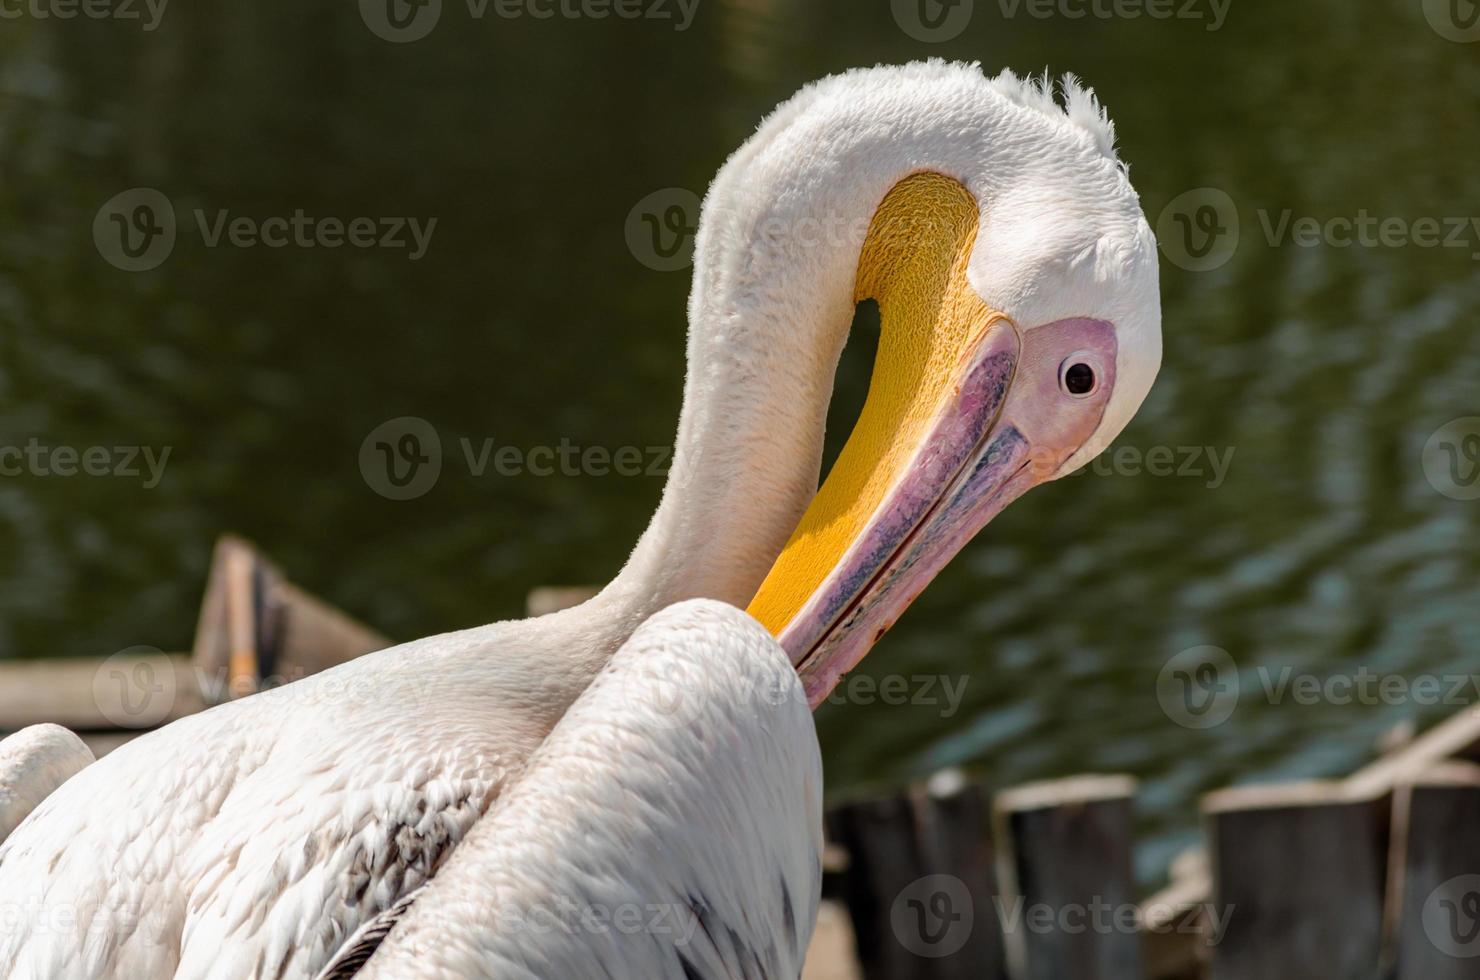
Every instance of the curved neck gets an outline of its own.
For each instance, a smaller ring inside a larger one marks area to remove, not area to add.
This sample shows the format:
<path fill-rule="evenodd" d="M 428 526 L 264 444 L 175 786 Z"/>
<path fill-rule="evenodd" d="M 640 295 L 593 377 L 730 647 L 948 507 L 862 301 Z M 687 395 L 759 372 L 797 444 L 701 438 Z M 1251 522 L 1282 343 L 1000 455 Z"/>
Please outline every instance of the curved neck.
<path fill-rule="evenodd" d="M 631 629 L 660 608 L 690 597 L 712 598 L 745 607 L 773 565 L 818 489 L 824 431 L 837 364 L 854 315 L 857 268 L 869 220 L 884 192 L 827 193 L 804 165 L 776 168 L 737 157 L 724 168 L 707 198 L 701 220 L 689 314 L 688 369 L 672 467 L 659 508 L 624 569 L 603 594 Z M 803 203 L 784 208 L 775 202 L 801 199 Z"/>

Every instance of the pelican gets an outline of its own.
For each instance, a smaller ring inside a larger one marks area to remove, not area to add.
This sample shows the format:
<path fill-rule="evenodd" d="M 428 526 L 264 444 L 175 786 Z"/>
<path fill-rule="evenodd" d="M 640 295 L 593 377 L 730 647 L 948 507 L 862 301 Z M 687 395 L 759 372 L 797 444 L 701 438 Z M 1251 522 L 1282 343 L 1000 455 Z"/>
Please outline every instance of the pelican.
<path fill-rule="evenodd" d="M 812 84 L 776 110 L 720 171 L 703 204 L 695 250 L 686 384 L 671 473 L 654 517 L 618 576 L 589 603 L 561 613 L 422 639 L 185 719 L 115 750 L 53 791 L 0 846 L 0 892 L 20 914 L 0 937 L 0 973 L 11 978 L 311 978 L 331 967 L 339 976 L 769 976 L 763 963 L 725 972 L 742 945 L 794 976 L 783 912 L 805 917 L 815 899 L 801 856 L 815 843 L 815 802 L 799 806 L 780 786 L 797 772 L 772 759 L 746 777 L 776 791 L 735 798 L 720 784 L 744 767 L 740 742 L 711 740 L 643 752 L 642 737 L 611 740 L 602 766 L 586 765 L 582 735 L 622 705 L 607 682 L 582 697 L 619 649 L 665 648 L 683 662 L 734 671 L 734 658 L 702 659 L 714 632 L 684 627 L 694 599 L 732 607 L 725 622 L 743 634 L 741 607 L 778 645 L 814 708 L 966 541 L 1025 490 L 1076 470 L 1107 446 L 1138 410 L 1159 368 L 1161 344 L 1156 247 L 1099 102 L 1070 76 L 1060 105 L 1046 79 L 986 78 L 977 66 L 933 62 L 850 72 Z M 517 933 L 489 909 L 537 904 L 541 894 L 679 894 L 718 912 L 735 945 L 695 966 L 657 951 Z M 834 372 L 858 302 L 877 300 L 882 332 L 869 394 L 855 428 L 819 490 L 822 437 Z M 775 859 L 775 881 L 728 880 L 760 848 Z M 669 681 L 702 701 L 704 680 L 685 670 Z M 661 724 L 654 706 L 647 723 L 624 716 L 634 734 Z"/>

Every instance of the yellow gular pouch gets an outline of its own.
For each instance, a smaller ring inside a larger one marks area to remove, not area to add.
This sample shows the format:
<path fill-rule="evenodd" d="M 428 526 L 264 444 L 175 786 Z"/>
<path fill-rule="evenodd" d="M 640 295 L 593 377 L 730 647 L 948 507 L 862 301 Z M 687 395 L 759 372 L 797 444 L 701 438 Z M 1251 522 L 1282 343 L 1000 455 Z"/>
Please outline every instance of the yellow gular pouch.
<path fill-rule="evenodd" d="M 874 299 L 880 308 L 881 336 L 865 405 L 837 461 L 747 609 L 776 636 L 802 608 L 866 526 L 913 457 L 936 415 L 956 394 L 964 354 L 1000 314 L 983 303 L 967 280 L 968 264 L 978 232 L 979 210 L 974 196 L 957 180 L 929 171 L 909 176 L 891 189 L 873 217 L 859 261 L 854 302 Z"/>

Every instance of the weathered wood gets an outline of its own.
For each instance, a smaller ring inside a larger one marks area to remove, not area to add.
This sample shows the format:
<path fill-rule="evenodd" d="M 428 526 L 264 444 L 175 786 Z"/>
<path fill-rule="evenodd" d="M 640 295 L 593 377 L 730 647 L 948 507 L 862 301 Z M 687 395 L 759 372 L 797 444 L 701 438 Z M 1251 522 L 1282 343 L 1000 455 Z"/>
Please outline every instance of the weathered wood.
<path fill-rule="evenodd" d="M 1210 907 L 1211 881 L 1206 852 L 1199 847 L 1182 853 L 1172 864 L 1170 884 L 1142 902 L 1138 914 L 1143 939 L 1142 946 L 1144 966 L 1148 980 L 1195 980 L 1205 975 L 1221 920 Z"/>
<path fill-rule="evenodd" d="M 993 854 L 989 831 L 989 810 L 984 792 L 948 775 L 899 797 L 853 803 L 833 810 L 828 819 L 830 838 L 848 854 L 847 868 L 838 873 L 838 891 L 852 919 L 863 976 L 871 980 L 997 980 L 1004 975 L 1000 927 L 997 920 Z"/>
<path fill-rule="evenodd" d="M 1407 743 L 1395 752 L 1383 756 L 1346 779 L 1347 792 L 1357 796 L 1374 796 L 1391 791 L 1399 783 L 1412 781 L 1436 764 L 1452 759 L 1480 762 L 1480 712 L 1468 710 L 1461 712 Z"/>
<path fill-rule="evenodd" d="M 1435 765 L 1450 760 L 1480 762 L 1480 712 L 1464 711 L 1415 737 L 1405 731 L 1391 733 L 1392 746 L 1377 759 L 1343 780 L 1343 790 L 1350 798 L 1368 798 L 1378 803 L 1391 795 L 1398 784 L 1415 779 Z M 1194 882 L 1185 883 L 1179 893 L 1179 900 L 1188 905 L 1205 905 L 1213 900 L 1212 879 L 1208 877 L 1205 890 L 1200 891 Z M 1159 974 L 1152 974 L 1154 980 L 1160 980 Z"/>
<path fill-rule="evenodd" d="M 1394 980 L 1471 980 L 1480 974 L 1480 767 L 1467 763 L 1438 764 L 1400 787 L 1394 799 L 1393 836 L 1390 862 L 1389 915 L 1394 942 L 1391 956 Z"/>
<path fill-rule="evenodd" d="M 1212 980 L 1379 980 L 1383 899 L 1385 885 L 1388 812 L 1384 796 L 1353 796 L 1341 783 L 1303 783 L 1225 790 L 1204 799 L 1214 880 L 1213 907 L 1226 922 L 1212 956 Z"/>
<path fill-rule="evenodd" d="M 136 648 L 107 658 L 74 658 L 0 663 L 0 731 L 15 731 L 33 724 L 52 722 L 81 733 L 112 731 L 143 731 L 198 711 L 205 706 L 189 658 Z"/>
<path fill-rule="evenodd" d="M 246 541 L 227 534 L 217 542 L 198 623 L 194 648 L 195 665 L 208 699 L 214 703 L 255 692 L 265 684 L 275 685 L 296 680 L 390 645 L 389 639 L 290 583 L 279 570 Z"/>
<path fill-rule="evenodd" d="M 999 844 L 999 875 L 1008 969 L 1014 980 L 1141 980 L 1143 975 L 1132 865 L 1134 779 L 1122 776 L 1088 776 L 1022 787 L 1001 794 L 994 803 L 994 826 Z"/>

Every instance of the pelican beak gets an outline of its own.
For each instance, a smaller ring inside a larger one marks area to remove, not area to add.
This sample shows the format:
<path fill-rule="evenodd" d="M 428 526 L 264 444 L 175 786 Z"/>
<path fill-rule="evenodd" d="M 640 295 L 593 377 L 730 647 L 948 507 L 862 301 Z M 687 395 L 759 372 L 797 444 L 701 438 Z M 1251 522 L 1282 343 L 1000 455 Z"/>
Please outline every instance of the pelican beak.
<path fill-rule="evenodd" d="M 859 294 L 879 301 L 883 332 L 868 401 L 838 460 L 748 609 L 776 635 L 796 666 L 812 706 L 818 706 L 966 542 L 1023 492 L 1060 475 L 1065 463 L 1094 434 L 1115 384 L 1116 343 L 1113 325 L 1086 317 L 1023 328 L 985 305 L 964 279 L 978 220 L 976 203 L 960 184 L 935 174 L 920 174 L 898 185 L 880 206 L 860 263 Z"/>

